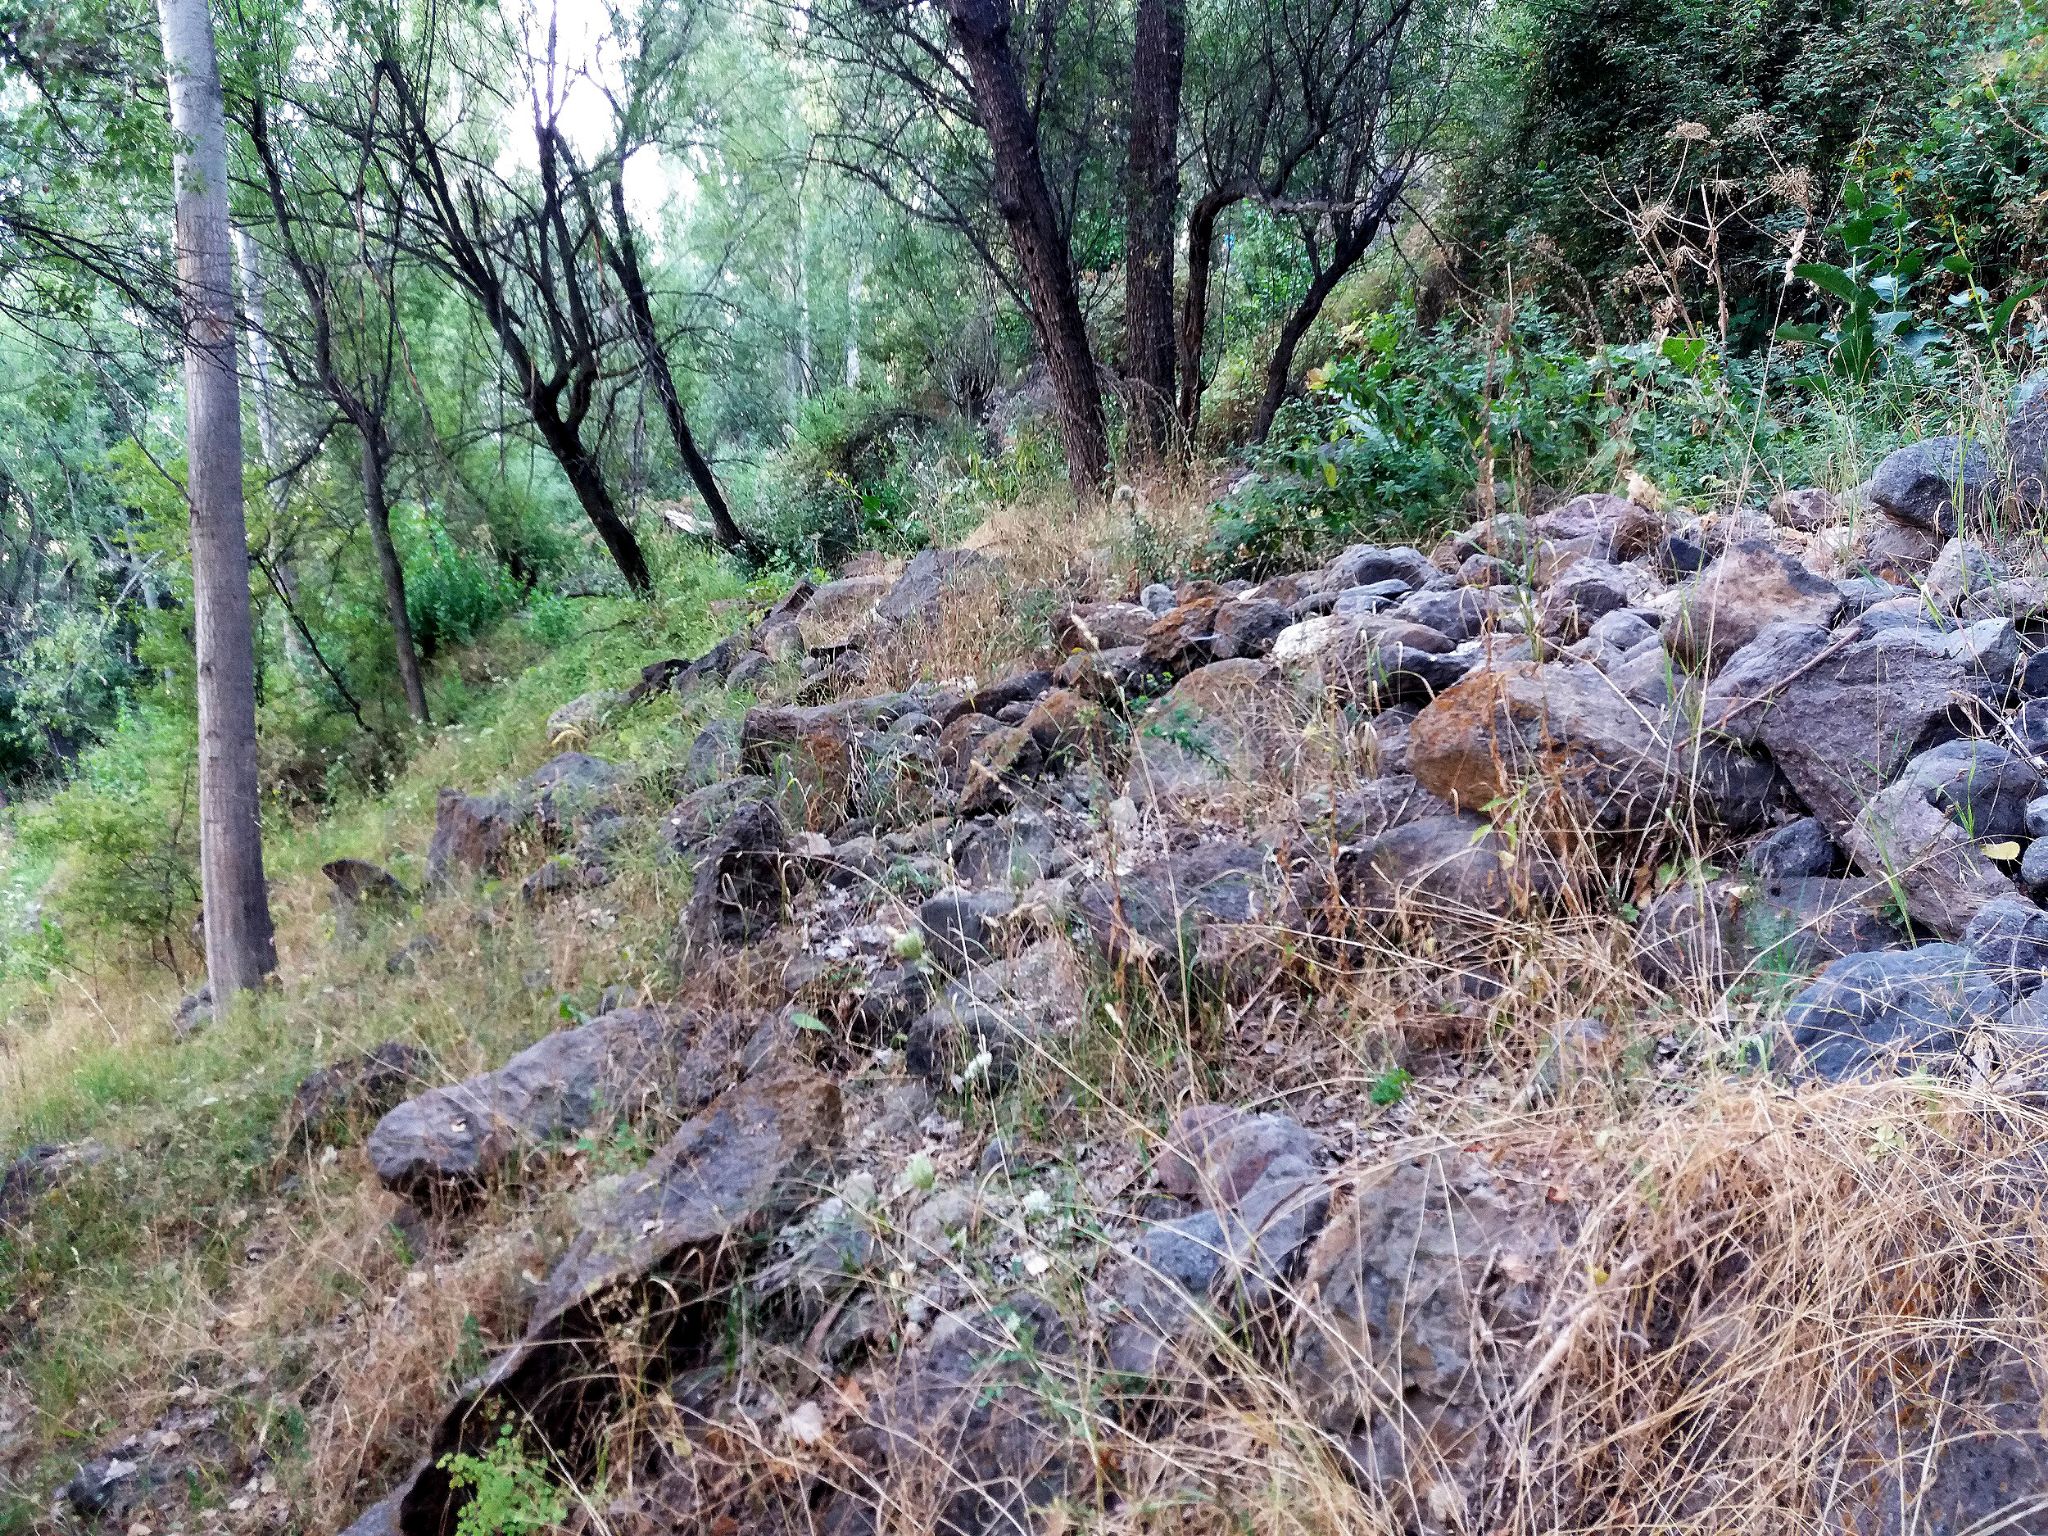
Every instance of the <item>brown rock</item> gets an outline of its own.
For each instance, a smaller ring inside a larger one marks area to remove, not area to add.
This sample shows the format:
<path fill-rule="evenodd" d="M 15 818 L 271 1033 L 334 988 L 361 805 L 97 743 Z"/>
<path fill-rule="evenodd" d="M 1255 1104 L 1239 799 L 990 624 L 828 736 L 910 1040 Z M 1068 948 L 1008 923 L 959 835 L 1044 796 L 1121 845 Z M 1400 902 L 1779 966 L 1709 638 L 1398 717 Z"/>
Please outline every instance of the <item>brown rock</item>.
<path fill-rule="evenodd" d="M 1830 624 L 1843 605 L 1836 585 L 1765 543 L 1751 541 L 1735 545 L 1699 575 L 1684 592 L 1662 628 L 1666 650 L 1681 662 L 1711 671 L 1773 623 Z"/>

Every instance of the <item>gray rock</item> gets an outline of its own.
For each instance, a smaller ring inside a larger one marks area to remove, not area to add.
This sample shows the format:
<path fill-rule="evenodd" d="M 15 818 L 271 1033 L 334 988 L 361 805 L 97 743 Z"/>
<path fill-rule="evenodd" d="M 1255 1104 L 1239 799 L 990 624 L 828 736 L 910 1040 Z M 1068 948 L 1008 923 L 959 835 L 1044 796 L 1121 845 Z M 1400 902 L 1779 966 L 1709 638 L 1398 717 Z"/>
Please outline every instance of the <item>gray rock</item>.
<path fill-rule="evenodd" d="M 1906 589 L 1877 577 L 1869 576 L 1856 576 L 1837 581 L 1837 589 L 1843 598 L 1843 610 L 1846 615 L 1859 615 L 1876 605 L 1909 595 Z"/>
<path fill-rule="evenodd" d="M 917 919 L 926 954 L 939 969 L 952 976 L 994 960 L 1000 946 L 1003 921 L 1015 907 L 1015 899 L 1005 891 L 953 888 L 935 894 L 920 906 Z"/>
<path fill-rule="evenodd" d="M 1997 483 L 1991 460 L 1983 445 L 1944 435 L 1906 446 L 1887 456 L 1873 475 L 1866 493 L 1871 504 L 1903 522 L 1946 539 L 1956 533 L 1961 516 L 1974 519 L 1997 498 Z"/>
<path fill-rule="evenodd" d="M 1795 998 L 1786 1013 L 1786 1026 L 1804 1071 L 1836 1082 L 1877 1072 L 1941 1066 L 1954 1053 L 1962 1034 L 1976 1022 L 2003 1017 L 2012 999 L 1962 945 L 1937 943 L 1910 950 L 1852 955 L 1836 962 Z"/>
<path fill-rule="evenodd" d="M 1957 537 L 1948 541 L 1923 579 L 1922 589 L 1928 599 L 1944 610 L 1953 611 L 1972 595 L 1985 593 L 2007 574 L 2000 562 L 1987 550 L 1973 540 Z"/>
<path fill-rule="evenodd" d="M 582 1203 L 583 1227 L 541 1285 L 525 1335 L 459 1392 L 430 1437 L 427 1455 L 385 1503 L 384 1528 L 413 1536 L 455 1530 L 475 1490 L 456 1486 L 448 1465 L 453 1457 L 482 1454 L 497 1437 L 500 1422 L 518 1422 L 533 1450 L 574 1480 L 590 1476 L 597 1448 L 587 1430 L 613 1413 L 626 1375 L 618 1367 L 607 1319 L 633 1318 L 640 1357 L 658 1382 L 659 1361 L 692 1358 L 718 1326 L 721 1309 L 708 1305 L 745 1267 L 761 1239 L 815 1197 L 840 1129 L 837 1085 L 807 1067 L 789 1065 L 731 1088 L 685 1125 L 644 1167 L 593 1191 Z"/>
<path fill-rule="evenodd" d="M 1658 638 L 1658 627 L 1651 618 L 1632 608 L 1625 607 L 1607 613 L 1596 620 L 1588 632 L 1589 637 L 1625 654 L 1646 643 Z"/>
<path fill-rule="evenodd" d="M 1386 616 L 1425 627 L 1455 643 L 1477 636 L 1502 616 L 1519 611 L 1528 598 L 1518 588 L 1488 587 L 1484 588 L 1457 588 L 1446 591 L 1416 591 L 1385 611 Z"/>
<path fill-rule="evenodd" d="M 2019 881 L 2029 895 L 2038 900 L 2048 897 L 2048 839 L 2039 839 L 2029 844 L 2022 857 L 2019 874 Z"/>
<path fill-rule="evenodd" d="M 1764 720 L 1773 706 L 1778 691 L 1810 664 L 1832 643 L 1831 632 L 1822 625 L 1796 621 L 1771 623 L 1729 657 L 1706 690 L 1702 712 L 1702 725 L 1747 745 L 1760 739 Z"/>
<path fill-rule="evenodd" d="M 1173 588 L 1162 583 L 1151 583 L 1142 589 L 1139 599 L 1140 605 L 1155 616 L 1162 615 L 1177 605 Z"/>
<path fill-rule="evenodd" d="M 885 574 L 841 578 L 819 587 L 794 620 L 804 648 L 813 653 L 835 651 L 857 644 L 866 634 L 884 597 L 890 593 L 895 583 Z"/>
<path fill-rule="evenodd" d="M 1750 867 L 1759 875 L 1778 879 L 1829 876 L 1834 874 L 1842 862 L 1842 854 L 1822 822 L 1813 817 L 1802 817 L 1765 835 L 1752 846 L 1748 860 Z"/>
<path fill-rule="evenodd" d="M 656 1010 L 628 1009 L 546 1038 L 510 1059 L 503 1067 L 451 1087 L 434 1089 L 397 1106 L 381 1119 L 366 1143 L 373 1168 L 384 1185 L 424 1205 L 443 1195 L 471 1192 L 514 1156 L 554 1136 L 588 1124 L 600 1110 L 629 1119 L 648 1102 L 664 1096 L 671 1075 L 680 1022 Z"/>
<path fill-rule="evenodd" d="M 1398 826 L 1429 816 L 1453 815 L 1452 808 L 1422 788 L 1412 776 L 1404 773 L 1391 773 L 1369 781 L 1339 798 L 1330 815 L 1331 832 L 1339 844 L 1350 844 L 1374 838 Z"/>
<path fill-rule="evenodd" d="M 1518 849 L 1478 817 L 1458 814 L 1421 817 L 1339 852 L 1331 871 L 1310 875 L 1299 901 L 1309 918 L 1326 926 L 1342 922 L 1488 923 L 1550 903 L 1561 889 L 1560 869 L 1542 850 L 1528 844 Z"/>
<path fill-rule="evenodd" d="M 1395 579 L 1346 588 L 1334 595 L 1326 610 L 1341 619 L 1355 621 L 1384 610 L 1414 590 L 1409 583 Z"/>
<path fill-rule="evenodd" d="M 426 861 L 426 884 L 440 888 L 462 875 L 501 875 L 511 855 L 514 837 L 529 824 L 529 813 L 503 798 L 472 796 L 444 786 L 438 793 L 435 827 Z"/>
<path fill-rule="evenodd" d="M 1968 662 L 1955 657 L 1940 636 L 1924 629 L 1888 630 L 1851 643 L 1784 685 L 1761 727 L 1761 740 L 1807 807 L 1841 839 L 1866 803 L 1916 752 L 1959 733 L 1954 716 L 1984 703 L 1993 690 Z"/>
<path fill-rule="evenodd" d="M 612 714 L 628 701 L 625 693 L 612 690 L 601 690 L 580 695 L 551 714 L 546 724 L 547 739 L 552 743 L 568 738 L 584 740 L 601 728 Z"/>
<path fill-rule="evenodd" d="M 1272 938 L 1286 896 L 1268 850 L 1220 841 L 1196 846 L 1085 887 L 1076 897 L 1075 910 L 1097 949 L 1113 964 L 1152 969 L 1170 988 L 1191 982 L 1220 983 L 1240 936 L 1258 945 Z"/>
<path fill-rule="evenodd" d="M 1288 1157 L 1312 1166 L 1321 1142 L 1291 1117 L 1275 1113 L 1255 1113 L 1223 1104 L 1202 1104 L 1185 1107 L 1173 1117 L 1154 1172 L 1161 1187 L 1174 1196 L 1213 1207 L 1235 1205 L 1258 1183 L 1277 1159 Z"/>
<path fill-rule="evenodd" d="M 1296 722 L 1297 705 L 1276 669 L 1256 659 L 1218 661 L 1189 673 L 1146 713 L 1133 729 L 1129 794 L 1141 806 L 1162 804 L 1233 787 L 1287 782 L 1305 746 Z"/>
<path fill-rule="evenodd" d="M 1530 530 L 1537 538 L 1567 544 L 1584 544 L 1585 552 L 1595 559 L 1618 562 L 1628 561 L 1650 552 L 1665 535 L 1664 521 L 1656 512 L 1620 497 L 1597 493 L 1580 495 L 1531 520 Z"/>
<path fill-rule="evenodd" d="M 1579 640 L 1591 632 L 1597 622 L 1626 610 L 1631 600 L 1633 584 L 1628 573 L 1602 560 L 1578 560 L 1552 581 L 1544 593 L 1539 608 L 1539 628 L 1546 637 L 1566 643 Z"/>
<path fill-rule="evenodd" d="M 1421 588 L 1440 572 L 1419 550 L 1404 546 L 1389 548 L 1359 544 L 1348 548 L 1324 567 L 1325 585 L 1333 590 L 1351 589 L 1393 579 L 1401 580 L 1410 588 Z"/>
<path fill-rule="evenodd" d="M 1020 889 L 1057 874 L 1068 862 L 1049 823 L 1040 814 L 1022 807 L 1007 816 L 970 821 L 955 834 L 952 846 L 952 861 L 961 881 L 968 886 Z"/>
<path fill-rule="evenodd" d="M 702 856 L 695 875 L 691 900 L 677 922 L 675 956 L 679 963 L 745 943 L 779 923 L 807 877 L 772 801 L 763 800 L 739 805 Z"/>
<path fill-rule="evenodd" d="M 768 800 L 775 789 L 770 781 L 757 775 L 736 774 L 689 793 L 671 809 L 663 833 L 664 844 L 676 853 L 696 853 L 715 840 L 741 808 Z"/>

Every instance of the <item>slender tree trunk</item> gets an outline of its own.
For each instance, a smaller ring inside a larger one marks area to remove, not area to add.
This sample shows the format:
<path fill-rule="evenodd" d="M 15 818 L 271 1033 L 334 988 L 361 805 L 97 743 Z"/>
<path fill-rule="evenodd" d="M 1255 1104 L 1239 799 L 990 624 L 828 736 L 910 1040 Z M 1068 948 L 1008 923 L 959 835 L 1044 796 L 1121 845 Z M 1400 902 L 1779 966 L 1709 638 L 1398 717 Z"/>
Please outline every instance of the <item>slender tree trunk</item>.
<path fill-rule="evenodd" d="M 207 972 L 217 1007 L 276 970 L 275 942 L 264 879 L 256 734 L 253 633 L 242 482 L 242 441 L 235 341 L 234 264 L 229 232 L 224 108 L 208 0 L 159 0 L 172 128 L 179 145 L 174 154 L 177 269 L 184 323 L 188 480 L 197 669 L 201 875 Z"/>
<path fill-rule="evenodd" d="M 1135 24 L 1126 180 L 1125 315 L 1128 384 L 1130 388 L 1132 444 L 1141 461 L 1155 465 L 1165 455 L 1174 421 L 1176 344 L 1173 308 L 1173 239 L 1179 188 L 1177 140 L 1187 24 L 1185 0 L 1139 0 Z"/>
<path fill-rule="evenodd" d="M 944 0 L 950 30 L 968 65 L 974 97 L 991 148 L 996 205 L 1007 226 L 1032 306 L 1034 324 L 1056 394 L 1070 482 L 1077 497 L 1087 500 L 1101 495 L 1108 477 L 1108 439 L 1102 401 L 1071 258 L 1043 172 L 1036 131 L 1009 43 L 1011 17 L 1007 0 Z"/>
<path fill-rule="evenodd" d="M 727 549 L 751 553 L 755 547 L 733 517 L 709 462 L 705 459 L 688 424 L 674 377 L 660 342 L 628 217 L 622 182 L 613 179 L 611 193 L 615 232 L 607 250 L 625 297 L 644 368 L 659 401 L 670 435 L 712 520 L 717 541 Z"/>
<path fill-rule="evenodd" d="M 386 474 L 389 450 L 376 431 L 360 431 L 362 486 L 365 516 L 378 566 L 402 689 L 412 718 L 423 727 L 430 723 L 421 667 L 407 607 L 403 570 L 392 539 Z"/>
<path fill-rule="evenodd" d="M 653 592 L 652 578 L 643 553 L 629 526 L 621 519 L 599 465 L 581 441 L 580 432 L 562 419 L 552 404 L 536 404 L 531 412 L 544 442 L 561 467 L 589 521 L 593 525 L 634 594 L 644 596 Z"/>
<path fill-rule="evenodd" d="M 1387 211 L 1403 185 L 1403 176 L 1390 171 L 1377 185 L 1369 203 L 1357 211 L 1339 234 L 1329 261 L 1313 280 L 1306 294 L 1284 324 L 1266 371 L 1265 387 L 1252 435 L 1252 442 L 1263 442 L 1286 395 L 1296 348 L 1338 284 L 1363 256 L 1380 229 Z"/>
<path fill-rule="evenodd" d="M 1179 325 L 1177 415 L 1184 440 L 1192 444 L 1199 428 L 1202 397 L 1205 388 L 1204 359 L 1210 288 L 1217 223 L 1224 210 L 1237 200 L 1235 193 L 1211 192 L 1197 201 L 1188 218 L 1187 274 Z"/>

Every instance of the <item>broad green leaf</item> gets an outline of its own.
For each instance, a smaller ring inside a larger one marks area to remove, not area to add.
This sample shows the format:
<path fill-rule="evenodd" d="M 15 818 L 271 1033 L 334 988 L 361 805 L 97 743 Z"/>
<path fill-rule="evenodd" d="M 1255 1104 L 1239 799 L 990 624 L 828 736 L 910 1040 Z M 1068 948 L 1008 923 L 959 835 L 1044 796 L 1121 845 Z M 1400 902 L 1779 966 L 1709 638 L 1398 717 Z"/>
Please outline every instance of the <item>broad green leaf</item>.
<path fill-rule="evenodd" d="M 1830 263 L 1806 262 L 1794 266 L 1795 274 L 1845 303 L 1854 304 L 1864 297 L 1861 289 L 1845 270 Z"/>
<path fill-rule="evenodd" d="M 1991 330 L 1994 335 L 2001 333 L 2009 326 L 2020 305 L 2048 283 L 2048 279 L 2037 279 L 2025 285 L 1999 304 L 1991 316 Z"/>

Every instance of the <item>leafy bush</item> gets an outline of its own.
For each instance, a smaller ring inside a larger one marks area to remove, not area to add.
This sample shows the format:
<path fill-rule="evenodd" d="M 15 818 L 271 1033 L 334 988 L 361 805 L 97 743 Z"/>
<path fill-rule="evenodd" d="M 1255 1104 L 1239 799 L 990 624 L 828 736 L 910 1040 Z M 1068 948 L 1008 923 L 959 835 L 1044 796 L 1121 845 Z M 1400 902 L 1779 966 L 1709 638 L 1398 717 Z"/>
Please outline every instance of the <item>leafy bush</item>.
<path fill-rule="evenodd" d="M 491 553 L 460 548 L 440 523 L 425 522 L 412 549 L 407 552 L 406 607 L 421 655 L 430 658 L 446 647 L 466 643 L 516 606 L 521 596 L 519 585 Z"/>
<path fill-rule="evenodd" d="M 62 928 L 138 942 L 163 963 L 179 968 L 178 945 L 198 906 L 195 750 L 190 724 L 166 712 L 136 712 L 125 715 L 108 740 L 83 756 L 80 775 L 57 794 L 22 811 L 17 826 L 23 852 L 55 863 L 51 900 Z"/>

